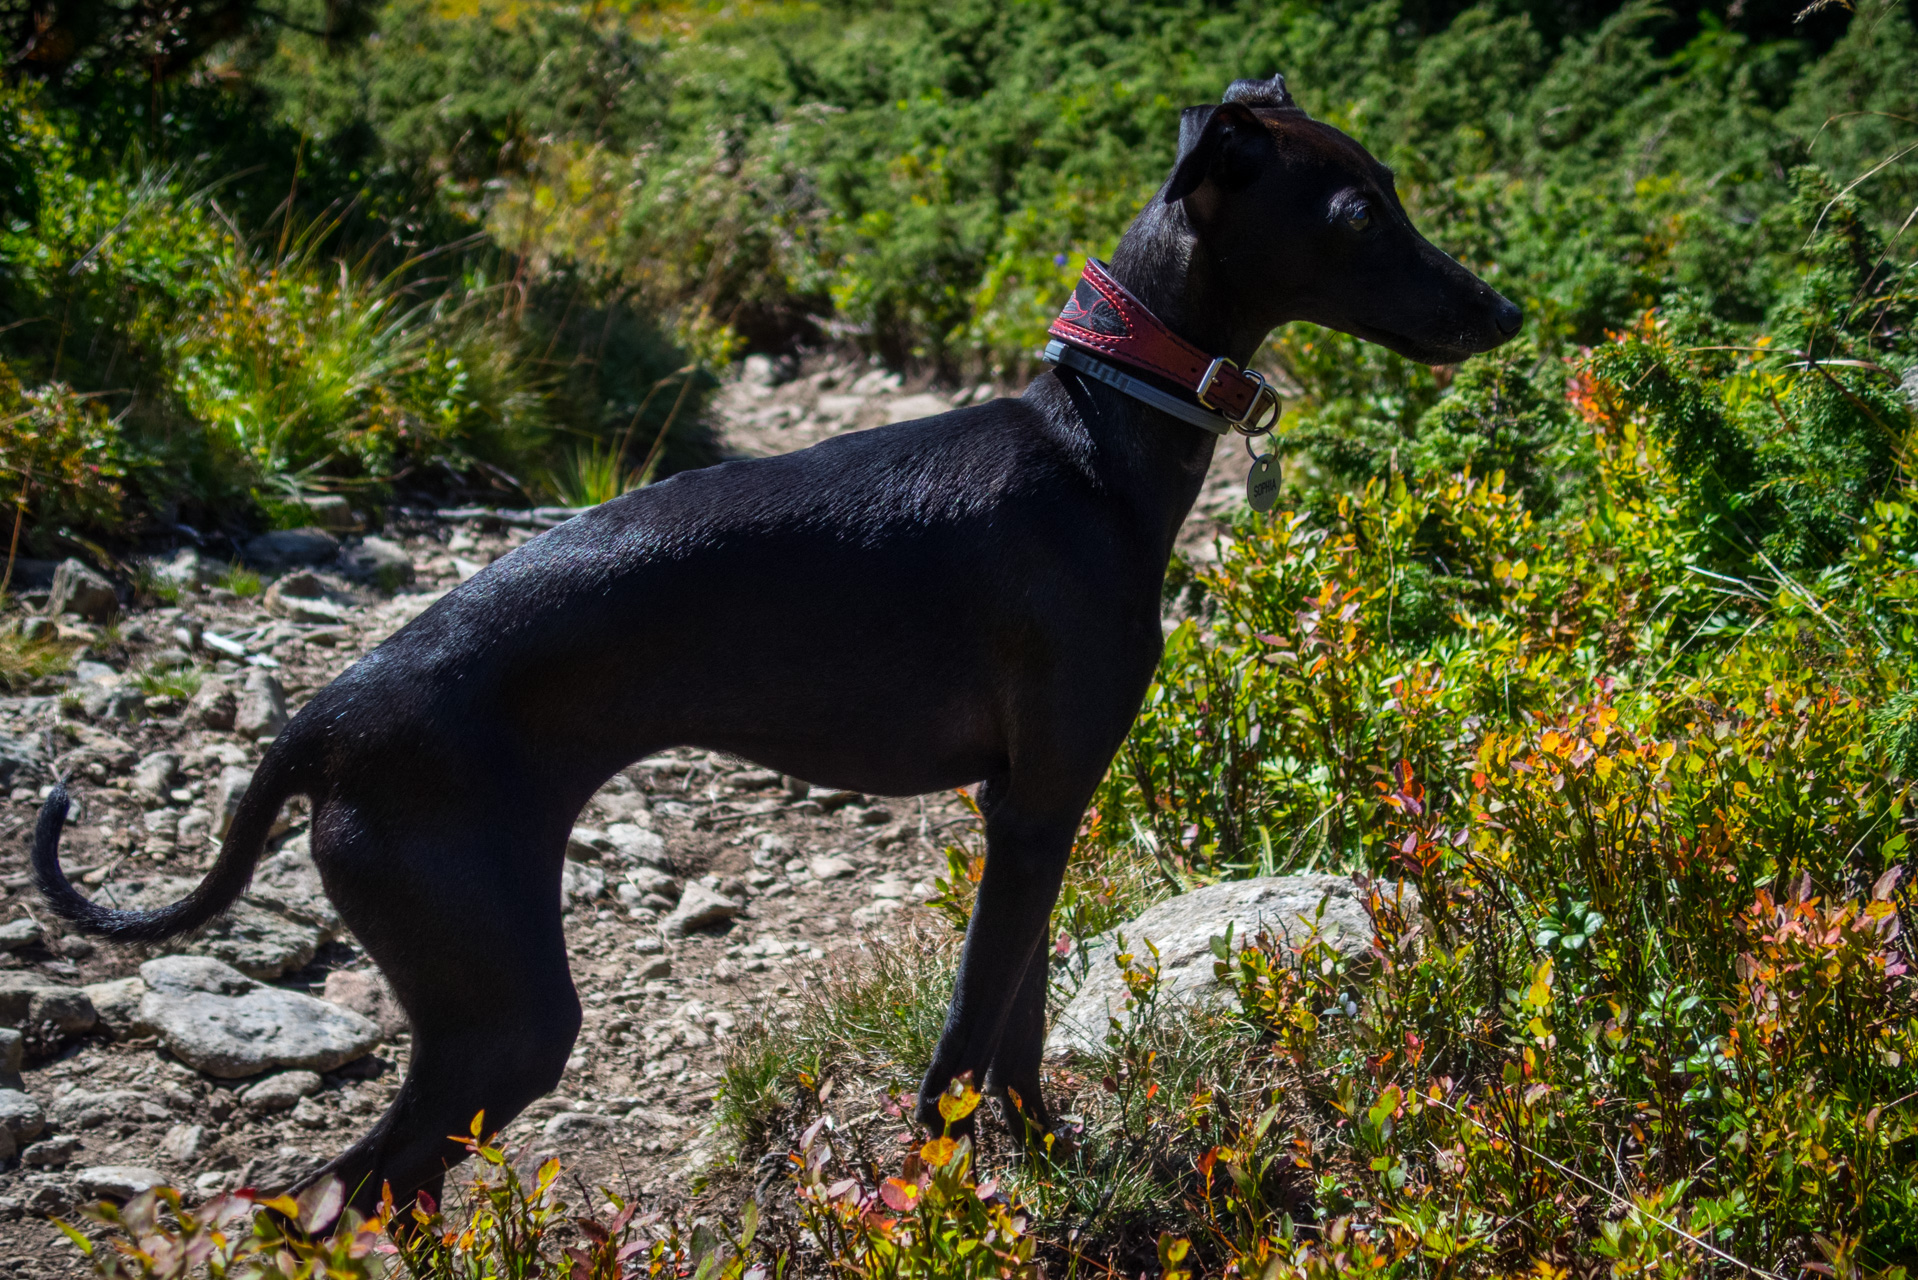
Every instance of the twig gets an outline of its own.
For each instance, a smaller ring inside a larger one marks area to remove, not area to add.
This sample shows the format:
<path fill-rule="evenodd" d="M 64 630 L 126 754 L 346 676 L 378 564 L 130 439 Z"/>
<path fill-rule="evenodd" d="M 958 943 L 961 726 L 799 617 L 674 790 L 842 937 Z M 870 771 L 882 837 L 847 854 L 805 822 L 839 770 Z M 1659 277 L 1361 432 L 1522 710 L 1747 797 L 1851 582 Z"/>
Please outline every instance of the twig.
<path fill-rule="evenodd" d="M 0 575 L 0 599 L 4 598 L 10 585 L 12 573 L 15 565 L 22 528 L 27 495 L 30 484 L 30 476 L 24 475 L 20 493 L 15 502 L 16 510 L 11 539 L 4 575 Z"/>

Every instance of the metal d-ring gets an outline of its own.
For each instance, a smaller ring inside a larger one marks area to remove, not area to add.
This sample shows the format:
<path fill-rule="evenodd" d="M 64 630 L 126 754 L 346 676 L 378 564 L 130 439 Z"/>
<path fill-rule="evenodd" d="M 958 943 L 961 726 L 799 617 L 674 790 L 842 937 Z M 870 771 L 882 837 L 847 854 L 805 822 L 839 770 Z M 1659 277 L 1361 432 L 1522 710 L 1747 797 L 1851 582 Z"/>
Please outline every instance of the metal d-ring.
<path fill-rule="evenodd" d="M 1278 424 L 1282 411 L 1282 402 L 1277 392 L 1262 375 L 1252 370 L 1242 370 L 1243 376 L 1253 381 L 1256 386 L 1254 398 L 1244 418 L 1228 418 L 1235 430 L 1248 437 L 1270 434 Z M 1263 426 L 1258 424 L 1264 418 Z"/>

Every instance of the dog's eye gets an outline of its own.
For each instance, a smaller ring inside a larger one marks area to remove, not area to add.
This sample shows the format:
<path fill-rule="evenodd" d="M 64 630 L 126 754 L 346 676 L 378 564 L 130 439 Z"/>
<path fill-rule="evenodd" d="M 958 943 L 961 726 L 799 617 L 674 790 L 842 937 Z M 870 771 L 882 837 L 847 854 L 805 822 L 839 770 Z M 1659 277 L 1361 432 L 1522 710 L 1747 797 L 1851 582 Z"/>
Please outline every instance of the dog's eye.
<path fill-rule="evenodd" d="M 1371 220 L 1369 206 L 1360 203 L 1348 213 L 1345 220 L 1348 227 L 1357 232 L 1362 232 L 1368 227 Z"/>

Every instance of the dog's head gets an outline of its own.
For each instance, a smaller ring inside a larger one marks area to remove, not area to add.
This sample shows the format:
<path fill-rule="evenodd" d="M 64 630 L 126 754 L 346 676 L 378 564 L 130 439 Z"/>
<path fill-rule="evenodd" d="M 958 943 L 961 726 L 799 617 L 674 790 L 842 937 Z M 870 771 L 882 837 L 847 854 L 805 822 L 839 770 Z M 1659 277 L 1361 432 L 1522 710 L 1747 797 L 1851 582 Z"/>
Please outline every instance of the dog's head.
<path fill-rule="evenodd" d="M 1427 364 L 1449 363 L 1497 347 L 1518 333 L 1521 310 L 1419 234 L 1399 202 L 1391 172 L 1348 135 L 1311 118 L 1294 102 L 1281 75 L 1268 81 L 1235 80 L 1219 105 L 1188 107 L 1181 115 L 1179 159 L 1160 196 L 1167 206 L 1182 205 L 1193 234 L 1238 303 L 1272 327 L 1291 320 L 1307 320 L 1352 334 Z"/>

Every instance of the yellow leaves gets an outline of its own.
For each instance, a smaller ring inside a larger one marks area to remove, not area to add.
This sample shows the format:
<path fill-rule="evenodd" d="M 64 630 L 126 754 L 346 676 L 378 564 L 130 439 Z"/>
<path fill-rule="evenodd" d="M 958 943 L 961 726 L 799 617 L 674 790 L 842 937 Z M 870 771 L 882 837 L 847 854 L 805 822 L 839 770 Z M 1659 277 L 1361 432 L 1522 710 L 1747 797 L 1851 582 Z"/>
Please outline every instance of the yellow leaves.
<path fill-rule="evenodd" d="M 953 1080 L 939 1099 L 937 1106 L 942 1119 L 948 1126 L 955 1124 L 969 1116 L 979 1106 L 982 1096 L 967 1079 Z"/>
<path fill-rule="evenodd" d="M 1523 998 L 1524 1007 L 1529 1011 L 1541 1011 L 1549 1008 L 1552 1001 L 1552 990 L 1554 978 L 1554 967 L 1552 959 L 1547 957 L 1534 969 Z"/>
<path fill-rule="evenodd" d="M 928 1165 L 937 1168 L 943 1167 L 952 1160 L 959 1147 L 959 1142 L 950 1137 L 940 1137 L 927 1141 L 920 1149 L 920 1156 Z M 945 1110 L 942 1097 L 942 1115 Z"/>

